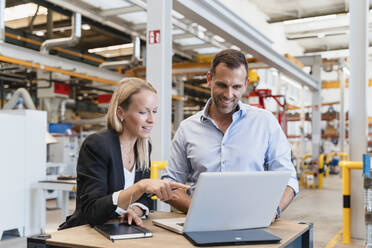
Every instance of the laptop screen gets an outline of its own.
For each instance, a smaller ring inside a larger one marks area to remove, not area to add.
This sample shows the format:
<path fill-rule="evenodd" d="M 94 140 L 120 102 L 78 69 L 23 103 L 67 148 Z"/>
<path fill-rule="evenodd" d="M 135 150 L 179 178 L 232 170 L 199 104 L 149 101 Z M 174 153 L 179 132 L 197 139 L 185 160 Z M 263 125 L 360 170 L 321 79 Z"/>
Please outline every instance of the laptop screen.
<path fill-rule="evenodd" d="M 207 172 L 200 174 L 188 213 L 184 227 L 184 232 L 206 231 L 231 230 L 266 227 L 270 224 L 290 176 L 290 171 L 264 171 L 260 172 Z"/>

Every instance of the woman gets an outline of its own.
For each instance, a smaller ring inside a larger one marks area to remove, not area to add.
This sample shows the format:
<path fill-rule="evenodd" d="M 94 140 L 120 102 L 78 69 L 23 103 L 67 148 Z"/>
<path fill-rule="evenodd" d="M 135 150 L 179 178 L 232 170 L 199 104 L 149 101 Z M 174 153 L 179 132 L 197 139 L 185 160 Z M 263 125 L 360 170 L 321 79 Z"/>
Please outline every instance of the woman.
<path fill-rule="evenodd" d="M 107 120 L 107 128 L 103 131 L 88 136 L 82 145 L 79 156 L 77 170 L 77 192 L 75 212 L 67 218 L 65 223 L 61 224 L 60 229 L 67 228 L 88 223 L 92 225 L 102 224 L 111 219 L 120 218 L 122 223 L 125 217 L 131 225 L 133 220 L 137 225 L 142 225 L 141 216 L 148 216 L 151 200 L 147 194 L 155 194 L 164 201 L 176 198 L 172 191 L 173 187 L 187 189 L 187 185 L 168 181 L 153 179 L 148 179 L 150 175 L 150 153 L 151 147 L 148 141 L 158 107 L 156 91 L 150 83 L 138 78 L 125 78 L 119 84 L 115 90 L 109 105 Z"/>

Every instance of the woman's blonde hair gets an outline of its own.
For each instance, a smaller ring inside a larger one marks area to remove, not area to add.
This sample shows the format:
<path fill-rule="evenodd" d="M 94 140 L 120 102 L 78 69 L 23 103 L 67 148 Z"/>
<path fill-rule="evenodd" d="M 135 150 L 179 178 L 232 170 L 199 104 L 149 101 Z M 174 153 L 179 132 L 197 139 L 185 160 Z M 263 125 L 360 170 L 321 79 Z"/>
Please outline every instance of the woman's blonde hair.
<path fill-rule="evenodd" d="M 128 109 L 131 103 L 132 96 L 138 93 L 143 90 L 148 90 L 157 93 L 155 88 L 148 82 L 142 79 L 138 78 L 128 77 L 130 78 L 125 78 L 120 81 L 113 94 L 109 105 L 106 124 L 107 128 L 115 130 L 117 133 L 121 134 L 123 131 L 123 125 L 118 116 L 117 115 L 117 110 L 119 106 L 123 108 L 124 111 Z M 137 168 L 141 170 L 149 169 L 149 140 L 142 138 L 138 138 L 135 144 L 135 151 L 137 162 Z"/>

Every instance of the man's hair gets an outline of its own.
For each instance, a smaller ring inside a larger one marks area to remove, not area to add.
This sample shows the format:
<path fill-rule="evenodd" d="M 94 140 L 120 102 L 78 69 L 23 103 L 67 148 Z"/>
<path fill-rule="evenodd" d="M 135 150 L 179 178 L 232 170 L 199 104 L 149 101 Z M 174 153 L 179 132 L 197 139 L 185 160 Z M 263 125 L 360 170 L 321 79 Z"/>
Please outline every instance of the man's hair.
<path fill-rule="evenodd" d="M 247 73 L 246 76 L 246 80 L 248 80 L 248 64 L 245 55 L 241 52 L 237 50 L 233 49 L 225 49 L 216 54 L 213 59 L 211 63 L 210 75 L 212 79 L 215 74 L 216 70 L 216 68 L 220 63 L 224 63 L 230 69 L 236 69 L 240 67 L 242 64 L 245 68 Z"/>

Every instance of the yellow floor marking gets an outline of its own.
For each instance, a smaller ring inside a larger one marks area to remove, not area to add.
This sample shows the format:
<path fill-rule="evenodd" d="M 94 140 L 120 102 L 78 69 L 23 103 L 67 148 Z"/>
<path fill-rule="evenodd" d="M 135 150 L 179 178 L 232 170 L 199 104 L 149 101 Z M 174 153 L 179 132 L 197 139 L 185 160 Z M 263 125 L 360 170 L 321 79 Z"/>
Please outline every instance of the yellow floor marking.
<path fill-rule="evenodd" d="M 342 230 L 340 230 L 328 243 L 325 248 L 333 248 L 338 242 L 342 233 Z"/>

